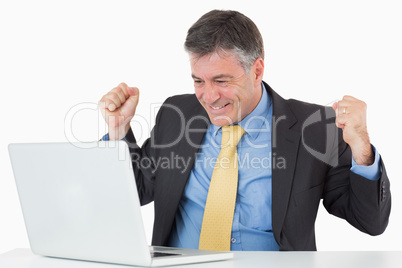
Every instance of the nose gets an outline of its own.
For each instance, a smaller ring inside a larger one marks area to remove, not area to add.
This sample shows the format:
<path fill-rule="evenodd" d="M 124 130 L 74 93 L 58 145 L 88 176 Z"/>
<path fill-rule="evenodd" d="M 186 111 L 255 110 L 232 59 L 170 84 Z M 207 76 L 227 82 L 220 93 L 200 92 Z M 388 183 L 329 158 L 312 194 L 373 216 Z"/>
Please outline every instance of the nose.
<path fill-rule="evenodd" d="M 220 95 L 218 91 L 214 86 L 210 84 L 206 84 L 204 88 L 204 102 L 210 104 L 211 104 L 217 101 L 220 97 Z"/>

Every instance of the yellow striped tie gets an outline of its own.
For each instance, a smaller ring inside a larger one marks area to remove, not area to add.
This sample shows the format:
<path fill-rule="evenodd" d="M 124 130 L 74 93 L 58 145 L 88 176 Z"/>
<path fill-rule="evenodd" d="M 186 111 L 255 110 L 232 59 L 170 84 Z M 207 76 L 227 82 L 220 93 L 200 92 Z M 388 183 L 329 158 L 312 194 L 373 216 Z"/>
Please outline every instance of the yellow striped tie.
<path fill-rule="evenodd" d="M 200 237 L 199 249 L 206 250 L 230 251 L 230 245 L 232 225 L 237 192 L 238 176 L 237 145 L 245 131 L 238 125 L 226 126 L 222 127 L 222 137 L 221 150 L 216 163 L 214 169 L 209 188 L 203 219 Z"/>

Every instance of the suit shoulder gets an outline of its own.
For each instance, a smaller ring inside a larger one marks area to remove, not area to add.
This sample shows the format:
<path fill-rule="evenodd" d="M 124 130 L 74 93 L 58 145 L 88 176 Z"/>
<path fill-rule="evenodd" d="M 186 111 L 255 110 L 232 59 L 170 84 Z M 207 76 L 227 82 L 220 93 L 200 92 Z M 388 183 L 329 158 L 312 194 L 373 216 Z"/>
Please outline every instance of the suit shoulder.
<path fill-rule="evenodd" d="M 172 96 L 166 99 L 158 113 L 159 117 L 169 117 L 173 116 L 175 117 L 179 116 L 183 119 L 188 120 L 195 116 L 205 116 L 206 112 L 194 94 L 185 94 L 179 95 Z"/>
<path fill-rule="evenodd" d="M 330 115 L 331 117 L 335 115 L 334 111 L 333 111 L 332 107 L 328 106 L 325 106 L 307 102 L 302 101 L 293 99 L 290 99 L 286 101 L 288 105 L 297 118 L 301 119 L 305 119 L 309 117 L 318 111 L 323 112 L 325 112 L 328 116 Z"/>
<path fill-rule="evenodd" d="M 175 95 L 168 98 L 165 101 L 166 104 L 176 105 L 180 105 L 181 106 L 187 104 L 194 105 L 194 103 L 198 103 L 198 101 L 195 95 L 196 94 L 182 94 L 180 95 Z"/>
<path fill-rule="evenodd" d="M 196 97 L 195 94 L 184 94 L 180 95 L 175 95 L 168 98 L 167 98 L 163 104 L 163 108 L 173 108 L 173 110 L 179 111 L 187 115 L 191 115 L 196 114 L 203 113 L 204 109 Z"/>

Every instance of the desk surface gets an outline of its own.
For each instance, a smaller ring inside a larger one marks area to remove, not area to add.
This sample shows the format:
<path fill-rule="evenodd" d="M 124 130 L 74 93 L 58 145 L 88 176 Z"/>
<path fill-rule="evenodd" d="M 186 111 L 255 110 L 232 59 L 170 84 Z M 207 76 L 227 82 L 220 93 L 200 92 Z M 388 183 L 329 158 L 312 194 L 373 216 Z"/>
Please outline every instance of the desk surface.
<path fill-rule="evenodd" d="M 362 267 L 367 268 L 400 268 L 402 261 L 402 251 L 368 251 L 346 252 L 324 252 L 235 252 L 233 260 L 181 266 L 180 267 L 198 268 L 203 267 L 237 268 L 244 267 L 294 268 L 295 267 L 300 268 L 358 268 Z M 32 254 L 30 249 L 16 249 L 0 255 L 0 268 L 11 268 L 115 268 L 130 267 L 126 266 L 89 262 L 42 257 Z M 174 268 L 179 266 L 170 266 Z"/>

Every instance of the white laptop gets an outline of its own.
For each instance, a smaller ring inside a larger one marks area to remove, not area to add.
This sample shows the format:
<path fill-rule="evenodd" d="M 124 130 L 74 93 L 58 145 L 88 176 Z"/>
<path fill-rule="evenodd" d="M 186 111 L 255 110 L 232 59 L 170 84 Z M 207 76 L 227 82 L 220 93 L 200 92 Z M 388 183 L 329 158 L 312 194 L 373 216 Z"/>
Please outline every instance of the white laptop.
<path fill-rule="evenodd" d="M 233 258 L 233 253 L 161 247 L 148 247 L 145 234 L 138 195 L 127 143 L 121 142 L 9 144 L 9 151 L 31 249 L 35 254 L 54 257 L 129 265 L 150 266 L 158 266 L 222 260 Z"/>

